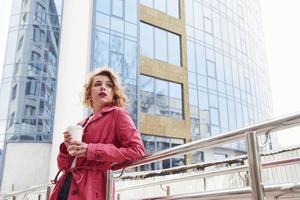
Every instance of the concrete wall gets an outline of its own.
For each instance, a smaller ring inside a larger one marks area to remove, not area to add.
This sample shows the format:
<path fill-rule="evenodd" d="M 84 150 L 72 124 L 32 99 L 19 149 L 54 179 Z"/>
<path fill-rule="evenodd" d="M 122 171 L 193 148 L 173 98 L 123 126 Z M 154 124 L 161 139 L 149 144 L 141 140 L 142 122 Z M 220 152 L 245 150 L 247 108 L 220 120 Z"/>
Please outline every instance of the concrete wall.
<path fill-rule="evenodd" d="M 57 85 L 56 108 L 55 113 L 53 139 L 52 144 L 51 160 L 50 177 L 53 177 L 57 171 L 56 162 L 56 156 L 57 158 L 59 144 L 63 141 L 63 133 L 68 125 L 77 123 L 83 119 L 83 106 L 81 102 L 81 95 L 88 71 L 89 71 L 90 61 L 90 55 L 92 15 L 92 5 L 93 1 L 79 0 L 74 1 L 70 0 L 65 0 L 64 2 L 62 23 L 60 52 L 58 72 Z"/>
<path fill-rule="evenodd" d="M 49 183 L 49 175 L 48 177 L 50 162 L 50 156 L 51 144 L 43 143 L 8 143 L 6 151 L 6 157 L 4 165 L 3 178 L 1 188 L 1 193 L 14 190 L 22 190 L 32 186 L 40 185 Z"/>

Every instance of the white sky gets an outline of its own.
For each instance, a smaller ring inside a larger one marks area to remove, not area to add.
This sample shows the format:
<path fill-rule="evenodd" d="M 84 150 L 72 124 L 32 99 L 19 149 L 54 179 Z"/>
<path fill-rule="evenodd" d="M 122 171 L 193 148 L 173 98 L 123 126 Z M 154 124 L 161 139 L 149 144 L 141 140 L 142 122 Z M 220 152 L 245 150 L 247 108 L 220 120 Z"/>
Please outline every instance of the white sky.
<path fill-rule="evenodd" d="M 299 23 L 300 15 L 300 0 L 261 0 L 261 4 L 266 45 L 267 54 L 269 66 L 271 85 L 273 97 L 274 111 L 275 116 L 280 116 L 300 111 L 300 96 L 299 92 L 300 82 L 300 27 Z M 11 0 L 1 0 L 0 9 L 0 77 L 2 77 L 2 66 L 4 62 L 4 52 L 6 44 L 6 39 L 8 23 L 8 15 L 10 8 Z M 283 145 L 287 145 L 300 144 L 300 127 L 296 133 L 294 129 L 291 133 L 279 135 L 279 142 Z"/>
<path fill-rule="evenodd" d="M 8 26 L 9 20 L 9 16 L 8 16 L 10 12 L 11 6 L 10 0 L 0 0 L 0 82 L 1 84 L 2 76 L 2 67 L 4 63 L 4 58 L 5 50 L 7 39 Z"/>
<path fill-rule="evenodd" d="M 300 83 L 300 28 L 299 24 L 300 14 L 300 0 L 260 0 L 261 4 L 266 46 L 269 67 L 272 93 L 273 97 L 274 113 L 275 116 L 280 116 L 293 113 L 300 111 L 300 89 L 299 91 Z M 288 134 L 279 134 L 279 143 L 283 145 L 289 145 L 300 144 L 300 128 L 295 129 L 290 129 Z"/>

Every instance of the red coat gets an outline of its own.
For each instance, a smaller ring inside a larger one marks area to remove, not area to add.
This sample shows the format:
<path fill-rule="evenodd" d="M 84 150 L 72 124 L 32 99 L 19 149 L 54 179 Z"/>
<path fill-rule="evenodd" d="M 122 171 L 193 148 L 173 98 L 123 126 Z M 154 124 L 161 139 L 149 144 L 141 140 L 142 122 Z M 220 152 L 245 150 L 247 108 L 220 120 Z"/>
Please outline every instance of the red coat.
<path fill-rule="evenodd" d="M 106 194 L 106 170 L 109 169 L 112 163 L 120 163 L 131 160 L 135 160 L 145 155 L 144 147 L 140 135 L 135 126 L 128 112 L 124 109 L 119 107 L 114 106 L 112 107 L 106 107 L 96 114 L 89 122 L 87 118 L 78 124 L 84 126 L 84 133 L 82 141 L 88 144 L 87 157 L 85 158 L 78 158 L 76 162 L 76 166 L 74 170 L 69 170 L 74 157 L 70 156 L 66 150 L 66 147 L 63 142 L 60 146 L 60 152 L 57 158 L 58 168 L 64 172 L 52 192 L 50 200 L 56 200 L 61 187 L 66 177 L 66 172 L 71 171 L 73 176 L 69 194 L 69 200 L 105 200 Z"/>

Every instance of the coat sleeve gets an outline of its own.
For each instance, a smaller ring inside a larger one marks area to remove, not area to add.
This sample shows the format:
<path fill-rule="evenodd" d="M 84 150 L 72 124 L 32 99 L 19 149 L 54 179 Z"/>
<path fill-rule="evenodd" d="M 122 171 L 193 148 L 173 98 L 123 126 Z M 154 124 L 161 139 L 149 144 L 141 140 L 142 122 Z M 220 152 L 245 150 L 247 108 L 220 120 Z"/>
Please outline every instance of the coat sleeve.
<path fill-rule="evenodd" d="M 107 162 L 120 163 L 130 160 L 135 160 L 145 155 L 144 145 L 141 139 L 140 134 L 136 128 L 128 112 L 124 109 L 118 109 L 118 113 L 116 119 L 116 128 L 116 134 L 120 143 L 121 143 L 121 147 L 117 147 L 113 144 L 105 144 L 101 143 L 93 144 L 94 143 L 88 144 L 87 159 L 90 160 L 103 161 Z"/>
<path fill-rule="evenodd" d="M 72 162 L 74 158 L 74 157 L 68 154 L 67 149 L 64 143 L 61 143 L 60 147 L 59 148 L 60 151 L 57 158 L 58 169 L 60 170 L 63 169 L 67 169 L 71 167 Z"/>

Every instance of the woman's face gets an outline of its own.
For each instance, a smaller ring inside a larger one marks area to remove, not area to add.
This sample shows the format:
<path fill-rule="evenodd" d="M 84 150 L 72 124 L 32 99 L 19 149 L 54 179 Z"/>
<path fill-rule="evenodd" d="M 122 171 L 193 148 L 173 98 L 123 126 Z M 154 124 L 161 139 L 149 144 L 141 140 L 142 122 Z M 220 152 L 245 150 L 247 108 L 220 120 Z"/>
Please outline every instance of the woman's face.
<path fill-rule="evenodd" d="M 113 99 L 113 82 L 107 76 L 103 75 L 98 75 L 93 78 L 93 81 L 91 89 L 91 96 L 93 103 L 92 107 L 98 111 L 98 109 L 100 109 L 105 106 L 111 103 Z"/>

